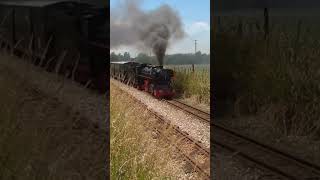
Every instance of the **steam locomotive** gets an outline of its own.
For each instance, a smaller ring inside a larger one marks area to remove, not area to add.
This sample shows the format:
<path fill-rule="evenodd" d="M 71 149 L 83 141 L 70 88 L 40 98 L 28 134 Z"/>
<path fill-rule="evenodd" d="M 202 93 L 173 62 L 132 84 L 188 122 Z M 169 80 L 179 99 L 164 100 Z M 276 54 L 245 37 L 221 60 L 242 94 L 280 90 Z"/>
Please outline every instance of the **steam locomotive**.
<path fill-rule="evenodd" d="M 144 91 L 148 92 L 157 98 L 172 98 L 175 94 L 175 93 L 172 87 L 172 80 L 174 76 L 173 70 L 169 69 L 164 69 L 163 66 L 155 66 L 148 64 L 142 64 L 135 62 L 111 62 L 110 65 L 111 70 L 110 71 L 112 77 L 130 85 L 140 90 L 144 90 Z"/>
<path fill-rule="evenodd" d="M 107 67 L 109 52 L 109 35 L 108 31 L 109 25 L 106 8 L 102 5 L 85 3 L 78 1 L 46 0 L 36 1 L 0 1 L 0 36 L 1 48 L 10 47 L 17 56 L 29 56 L 36 65 L 43 67 L 49 71 L 54 71 L 72 78 L 72 75 L 77 82 L 84 84 L 103 93 L 108 89 L 107 77 L 109 69 Z"/>

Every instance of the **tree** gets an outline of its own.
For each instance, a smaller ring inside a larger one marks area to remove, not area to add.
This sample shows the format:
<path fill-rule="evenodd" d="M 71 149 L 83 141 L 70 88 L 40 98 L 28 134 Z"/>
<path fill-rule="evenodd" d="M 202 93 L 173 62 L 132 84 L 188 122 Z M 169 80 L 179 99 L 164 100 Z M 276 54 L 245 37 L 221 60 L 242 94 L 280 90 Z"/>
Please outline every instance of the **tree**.
<path fill-rule="evenodd" d="M 110 62 L 114 62 L 119 61 L 119 59 L 117 55 L 113 52 L 110 54 Z"/>
<path fill-rule="evenodd" d="M 136 59 L 137 59 L 138 62 L 143 63 L 151 63 L 151 59 L 147 54 L 143 53 L 139 53 Z"/>
<path fill-rule="evenodd" d="M 188 54 L 178 54 L 166 55 L 164 59 L 164 64 L 168 65 L 171 64 L 179 65 L 186 64 L 210 64 L 210 54 L 201 53 L 199 50 L 196 54 L 192 53 Z M 136 62 L 143 63 L 158 65 L 158 62 L 155 56 L 150 56 L 144 53 L 139 53 L 137 57 L 135 59 Z M 123 55 L 119 53 L 118 55 L 113 52 L 110 55 L 111 62 L 112 61 L 130 61 L 131 59 L 129 52 L 125 52 Z"/>
<path fill-rule="evenodd" d="M 130 53 L 129 52 L 125 52 L 123 56 L 123 60 L 126 61 L 130 61 L 131 57 L 130 59 Z"/>
<path fill-rule="evenodd" d="M 195 54 L 195 56 L 201 56 L 201 51 L 197 51 Z"/>
<path fill-rule="evenodd" d="M 122 54 L 120 53 L 119 52 L 118 57 L 119 61 L 124 61 L 124 58 Z"/>

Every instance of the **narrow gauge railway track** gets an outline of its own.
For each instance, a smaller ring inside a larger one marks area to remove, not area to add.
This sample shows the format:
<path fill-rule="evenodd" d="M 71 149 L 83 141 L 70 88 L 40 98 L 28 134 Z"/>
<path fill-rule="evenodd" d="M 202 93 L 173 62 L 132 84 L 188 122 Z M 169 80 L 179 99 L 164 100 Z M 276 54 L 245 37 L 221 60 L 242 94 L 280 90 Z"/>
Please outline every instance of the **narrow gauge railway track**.
<path fill-rule="evenodd" d="M 320 166 L 306 161 L 302 159 L 295 157 L 292 155 L 269 146 L 247 137 L 216 122 L 210 122 L 210 114 L 203 111 L 197 109 L 179 101 L 174 100 L 172 101 L 165 101 L 169 104 L 190 114 L 191 114 L 201 120 L 211 124 L 211 128 L 213 128 L 214 135 L 211 141 L 214 145 L 228 151 L 233 152 L 240 158 L 250 162 L 267 171 L 274 175 L 285 179 L 302 180 L 320 180 Z"/>
<path fill-rule="evenodd" d="M 194 167 L 196 171 L 200 173 L 203 177 L 203 179 L 210 179 L 210 150 L 206 148 L 196 140 L 192 138 L 186 133 L 180 130 L 179 127 L 173 125 L 162 116 L 155 112 L 147 108 L 145 104 L 128 93 L 122 89 L 120 90 L 130 95 L 133 99 L 137 101 L 149 111 L 157 120 L 156 124 L 152 128 L 157 134 L 161 136 L 175 148 L 179 151 L 179 152 L 184 158 L 187 161 Z M 167 130 L 171 130 L 164 133 L 164 129 Z M 151 127 L 146 127 L 149 128 Z"/>
<path fill-rule="evenodd" d="M 157 133 L 158 134 L 162 136 L 176 148 L 186 160 L 194 166 L 197 170 L 197 171 L 201 173 L 205 179 L 210 179 L 210 150 L 204 147 L 186 133 L 182 131 L 177 127 L 172 125 L 167 121 L 160 115 L 150 110 L 147 110 L 151 113 L 158 119 L 156 127 L 154 127 L 154 129 Z M 173 131 L 172 131 L 168 133 L 161 133 L 164 132 L 158 129 L 163 129 L 163 127 L 168 128 L 172 128 Z"/>
<path fill-rule="evenodd" d="M 188 113 L 197 117 L 201 120 L 206 121 L 204 122 L 210 123 L 210 114 L 206 112 L 191 106 L 180 101 L 176 100 L 165 100 L 165 102 L 171 105 Z"/>

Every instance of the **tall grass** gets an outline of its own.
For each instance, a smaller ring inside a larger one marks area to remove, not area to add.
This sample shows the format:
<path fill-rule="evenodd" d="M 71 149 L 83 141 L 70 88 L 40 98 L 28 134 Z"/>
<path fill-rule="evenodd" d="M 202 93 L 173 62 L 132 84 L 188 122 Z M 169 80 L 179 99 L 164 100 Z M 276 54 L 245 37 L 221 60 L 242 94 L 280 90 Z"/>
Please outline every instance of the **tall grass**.
<path fill-rule="evenodd" d="M 111 175 L 111 179 L 169 179 L 174 178 L 175 180 L 177 174 L 174 175 L 172 169 L 168 169 L 168 164 L 174 161 L 170 158 L 171 152 L 165 142 L 161 143 L 157 140 L 153 139 L 150 132 L 145 127 L 150 120 L 149 113 L 144 109 L 128 95 L 119 90 L 116 86 L 111 83 L 110 90 L 110 141 L 111 149 L 110 153 Z"/>
<path fill-rule="evenodd" d="M 173 86 L 176 91 L 183 97 L 190 98 L 188 97 L 193 97 L 198 101 L 196 102 L 203 103 L 209 105 L 210 103 L 210 69 L 209 65 L 195 65 L 193 70 L 192 65 L 174 65 L 172 66 L 168 66 L 168 68 L 172 68 L 175 72 L 175 78 L 173 82 Z"/>
<path fill-rule="evenodd" d="M 94 128 L 92 124 L 81 113 L 77 113 L 71 110 L 71 108 L 53 98 L 48 97 L 40 91 L 35 90 L 31 85 L 21 79 L 13 72 L 6 67 L 0 65 L 0 100 L 1 98 L 0 108 L 0 179 L 70 179 L 74 178 L 79 179 L 102 179 L 106 177 L 107 170 L 105 166 L 105 156 L 105 134 Z"/>
<path fill-rule="evenodd" d="M 320 136 L 319 116 L 320 101 L 319 97 L 320 93 L 320 75 L 319 71 L 320 65 L 320 41 L 312 35 L 310 30 L 304 22 L 297 19 L 295 28 L 286 29 L 279 25 L 273 24 L 268 38 L 265 41 L 261 32 L 251 33 L 244 31 L 240 35 L 238 30 L 228 30 L 218 33 L 214 48 L 216 55 L 216 68 L 214 73 L 215 93 L 218 101 L 217 108 L 224 107 L 223 102 L 232 102 L 224 108 L 219 110 L 223 111 L 228 108 L 233 109 L 228 112 L 236 115 L 259 114 L 273 126 L 275 131 L 286 136 L 292 135 L 297 136 Z"/>

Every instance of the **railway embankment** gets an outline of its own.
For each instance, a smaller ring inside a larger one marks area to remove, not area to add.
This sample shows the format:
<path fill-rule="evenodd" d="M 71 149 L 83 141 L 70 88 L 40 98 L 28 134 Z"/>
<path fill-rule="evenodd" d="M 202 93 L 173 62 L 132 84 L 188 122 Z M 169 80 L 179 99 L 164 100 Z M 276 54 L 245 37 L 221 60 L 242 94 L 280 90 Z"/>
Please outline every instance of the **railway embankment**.
<path fill-rule="evenodd" d="M 161 101 L 142 91 L 140 91 L 134 88 L 121 83 L 118 81 L 111 79 L 110 82 L 130 94 L 138 100 L 145 104 L 147 108 L 157 113 L 162 116 L 169 121 L 173 125 L 177 126 L 183 131 L 189 134 L 189 136 L 202 143 L 204 147 L 209 148 L 210 146 L 210 126 L 208 123 L 204 123 L 202 120 L 195 117 L 181 110 L 173 108 L 171 105 L 164 101 Z"/>
<path fill-rule="evenodd" d="M 118 96 L 114 96 L 111 90 L 111 110 L 114 103 L 118 104 L 123 110 L 132 116 L 137 117 L 133 120 L 127 118 L 123 119 L 127 122 L 135 122 L 136 124 L 148 122 L 150 130 L 154 124 L 160 124 L 156 121 L 151 119 L 145 119 L 141 122 L 140 116 L 147 114 L 150 116 L 154 116 L 154 113 L 162 122 L 161 118 L 166 119 L 174 125 L 175 125 L 164 113 L 158 110 L 155 110 L 150 106 L 147 98 L 149 98 L 151 102 L 153 98 L 155 104 L 163 103 L 163 106 L 168 106 L 169 110 L 172 111 L 179 111 L 183 113 L 191 118 L 196 118 L 195 116 L 185 111 L 187 110 L 180 109 L 172 105 L 166 101 L 162 101 L 156 100 L 148 94 L 141 91 L 136 91 L 136 89 L 132 88 L 117 81 L 111 79 L 111 88 L 117 87 L 118 91 L 117 92 Z M 261 169 L 238 158 L 234 152 L 224 151 L 226 150 L 214 146 L 214 153 L 210 155 L 212 159 L 213 164 L 211 164 L 212 170 L 210 174 L 212 179 L 226 180 L 245 180 L 258 179 L 264 176 L 266 174 Z M 169 136 L 164 137 L 172 140 L 166 140 L 167 143 L 170 142 L 175 145 L 176 145 L 179 150 L 178 154 L 181 154 L 189 150 L 194 150 L 191 156 L 187 155 L 189 159 L 200 166 L 201 168 L 201 159 L 198 163 L 199 157 L 193 155 L 200 151 L 197 151 L 189 145 L 184 147 L 185 144 L 175 138 L 176 136 L 180 137 L 176 133 L 172 134 L 168 133 Z M 199 120 L 203 124 L 208 124 L 207 120 L 206 122 L 207 117 L 201 119 L 200 117 L 195 121 Z M 131 110 L 137 108 L 144 109 L 137 113 L 131 114 Z M 138 104 L 133 105 L 128 103 L 127 102 L 133 98 Z M 159 152 L 165 157 L 167 157 L 166 154 L 171 154 L 167 152 Z M 183 119 L 185 117 L 180 114 L 179 113 L 179 118 Z M 137 131 L 144 131 L 136 127 L 134 129 Z M 155 109 L 164 108 L 161 106 L 156 106 Z M 114 119 L 112 113 L 111 114 L 111 122 Z M 186 167 L 186 163 L 182 167 L 185 171 Z M 193 164 L 189 169 L 195 169 Z M 134 94 L 139 92 L 140 96 L 140 99 L 138 95 Z M 162 128 L 157 127 L 161 133 Z M 153 136 L 159 136 L 157 133 Z M 201 170 L 206 171 L 206 169 L 204 168 Z M 181 139 L 189 139 L 185 137 Z M 135 139 L 134 143 L 138 143 Z M 207 115 L 202 114 L 203 117 Z M 149 138 L 144 136 L 143 136 L 143 138 Z M 182 121 L 188 123 L 188 121 Z M 114 128 L 112 124 L 111 128 Z M 179 130 L 182 131 L 180 127 Z M 201 178 L 206 176 L 201 176 Z M 142 99 L 146 101 L 140 100 Z"/>
<path fill-rule="evenodd" d="M 107 146 L 106 127 L 106 99 L 94 94 L 78 85 L 54 74 L 48 73 L 42 69 L 35 67 L 24 60 L 5 54 L 0 54 L 0 130 L 1 134 L 0 139 L 0 179 L 67 179 L 71 178 L 82 179 L 105 179 L 107 174 L 106 162 L 107 154 L 106 150 Z"/>

